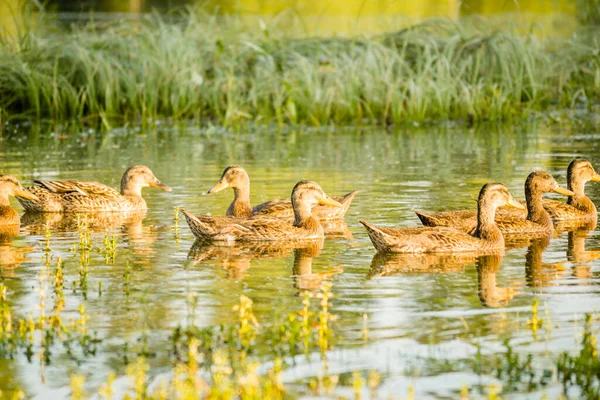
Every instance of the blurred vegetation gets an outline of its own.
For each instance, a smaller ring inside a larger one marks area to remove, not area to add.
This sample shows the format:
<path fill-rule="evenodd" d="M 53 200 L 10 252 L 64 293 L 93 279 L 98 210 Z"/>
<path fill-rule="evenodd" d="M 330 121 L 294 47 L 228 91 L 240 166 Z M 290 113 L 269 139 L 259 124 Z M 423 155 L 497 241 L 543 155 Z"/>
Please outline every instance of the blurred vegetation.
<path fill-rule="evenodd" d="M 577 16 L 581 23 L 588 25 L 598 25 L 600 22 L 600 0 L 577 0 Z"/>
<path fill-rule="evenodd" d="M 405 121 L 502 120 L 527 117 L 533 112 L 554 108 L 592 107 L 597 102 L 600 86 L 600 32 L 586 28 L 565 39 L 542 39 L 488 28 L 485 23 L 457 23 L 443 19 L 430 20 L 400 31 L 369 38 L 327 38 L 295 37 L 263 23 L 253 30 L 234 17 L 217 16 L 189 8 L 176 18 L 151 15 L 132 20 L 100 23 L 92 21 L 84 26 L 73 26 L 67 31 L 55 27 L 49 15 L 36 15 L 36 22 L 23 26 L 18 35 L 5 35 L 0 43 L 0 107 L 5 117 L 36 117 L 56 120 L 79 119 L 154 119 L 168 117 L 176 119 L 206 119 L 226 125 L 247 121 L 322 124 L 372 123 L 389 124 Z"/>

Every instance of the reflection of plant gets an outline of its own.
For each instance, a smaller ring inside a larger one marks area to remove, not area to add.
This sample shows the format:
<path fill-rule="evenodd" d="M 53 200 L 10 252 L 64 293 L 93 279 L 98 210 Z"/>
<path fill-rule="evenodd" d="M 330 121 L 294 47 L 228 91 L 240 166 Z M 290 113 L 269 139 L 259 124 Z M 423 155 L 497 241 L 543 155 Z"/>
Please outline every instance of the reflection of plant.
<path fill-rule="evenodd" d="M 548 377 L 546 372 L 539 376 L 532 366 L 533 359 L 533 355 L 529 354 L 523 357 L 513 350 L 508 339 L 503 342 L 506 349 L 503 357 L 498 357 L 496 360 L 497 369 L 496 370 L 496 377 L 506 384 L 510 390 L 517 390 L 520 384 L 526 383 L 528 392 L 546 384 Z"/>
<path fill-rule="evenodd" d="M 327 281 L 322 284 L 322 291 L 320 295 L 321 301 L 320 300 L 321 310 L 318 315 L 318 342 L 322 355 L 329 349 L 329 345 L 332 335 L 332 331 L 330 325 L 330 321 L 335 321 L 335 316 L 329 313 L 329 300 L 332 295 L 331 292 L 331 282 Z"/>
<path fill-rule="evenodd" d="M 534 339 L 537 341 L 537 330 L 541 329 L 544 321 L 538 317 L 539 301 L 537 298 L 534 298 L 532 305 L 532 314 L 531 319 L 528 320 L 527 323 L 528 328 L 532 331 Z"/>
<path fill-rule="evenodd" d="M 586 314 L 585 324 L 579 353 L 575 355 L 571 355 L 565 352 L 561 354 L 557 362 L 557 369 L 559 378 L 563 385 L 565 391 L 572 386 L 576 386 L 580 388 L 586 398 L 592 399 L 596 399 L 600 397 L 600 360 L 598 357 L 598 351 L 597 340 L 592 331 L 592 326 L 593 318 L 590 314 Z"/>
<path fill-rule="evenodd" d="M 234 311 L 237 311 L 239 315 L 239 324 L 237 328 L 240 347 L 245 350 L 251 347 L 254 343 L 258 326 L 258 323 L 252 311 L 252 300 L 241 294 L 239 305 L 234 306 Z"/>
<path fill-rule="evenodd" d="M 64 297 L 61 261 L 59 258 L 53 279 L 54 293 L 55 297 L 53 311 L 50 315 L 46 315 L 46 284 L 43 277 L 40 281 L 41 287 L 39 291 L 40 297 L 38 306 L 39 314 L 36 318 L 31 317 L 25 318 L 15 318 L 7 297 L 7 287 L 0 283 L 0 358 L 12 358 L 22 350 L 30 361 L 36 352 L 45 363 L 50 362 L 57 345 L 62 345 L 69 356 L 77 358 L 73 344 L 78 344 L 82 356 L 88 356 L 96 353 L 96 347 L 99 340 L 94 336 L 90 335 L 86 327 L 86 323 L 90 318 L 85 312 L 85 308 L 82 303 L 79 308 L 79 318 L 71 324 L 65 322 L 61 314 L 64 307 Z"/>
<path fill-rule="evenodd" d="M 193 318 L 188 318 L 189 326 L 176 328 L 171 338 L 173 353 L 178 361 L 176 371 L 203 371 L 209 374 L 210 380 L 199 382 L 197 377 L 187 381 L 186 385 L 205 388 L 211 396 L 220 397 L 240 393 L 242 398 L 252 399 L 269 398 L 283 398 L 287 390 L 281 380 L 281 374 L 292 358 L 303 351 L 308 355 L 310 349 L 318 347 L 323 355 L 330 348 L 333 329 L 331 322 L 336 318 L 330 313 L 331 301 L 331 283 L 327 282 L 321 287 L 319 312 L 311 311 L 311 298 L 309 293 L 305 293 L 302 300 L 302 309 L 297 313 L 291 313 L 283 317 L 282 321 L 267 329 L 262 329 L 252 312 L 252 300 L 241 294 L 239 303 L 232 308 L 237 314 L 237 324 L 199 329 L 193 325 Z M 337 386 L 338 376 L 326 374 L 310 381 L 309 385 L 316 394 L 329 393 Z M 377 372 L 369 372 L 366 380 L 360 371 L 349 385 L 359 390 L 365 382 L 372 391 L 378 386 L 381 378 Z M 259 374 L 258 350 L 264 348 L 265 344 L 269 350 L 269 360 L 270 368 L 264 372 Z M 326 357 L 322 357 L 326 369 Z"/>
<path fill-rule="evenodd" d="M 52 230 L 50 229 L 50 225 L 48 222 L 45 227 L 44 237 L 45 239 L 45 244 L 44 251 L 47 253 L 51 251 L 50 244 L 50 240 L 52 236 Z"/>

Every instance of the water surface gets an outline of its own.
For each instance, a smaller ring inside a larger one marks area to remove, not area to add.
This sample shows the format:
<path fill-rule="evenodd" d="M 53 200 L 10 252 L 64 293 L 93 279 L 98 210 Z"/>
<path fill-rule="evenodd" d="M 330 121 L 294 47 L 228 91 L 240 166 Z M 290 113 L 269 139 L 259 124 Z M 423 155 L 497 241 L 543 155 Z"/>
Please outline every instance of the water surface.
<path fill-rule="evenodd" d="M 124 169 L 133 164 L 148 164 L 158 178 L 173 188 L 172 194 L 146 188 L 144 194 L 150 209 L 144 217 L 113 223 L 98 221 L 91 241 L 99 248 L 106 233 L 116 236 L 118 252 L 113 265 L 98 251 L 92 251 L 86 292 L 75 288 L 80 280 L 78 261 L 71 251 L 80 234 L 58 221 L 52 220 L 51 256 L 64 259 L 66 302 L 65 315 L 76 319 L 80 302 L 91 316 L 87 326 L 101 339 L 96 356 L 77 357 L 60 356 L 47 365 L 35 357 L 30 363 L 22 356 L 0 362 L 0 389 L 6 391 L 18 385 L 34 398 L 59 398 L 68 395 L 69 373 L 85 374 L 91 391 L 102 384 L 110 371 L 125 373 L 123 358 L 147 348 L 155 355 L 149 358 L 153 376 L 170 370 L 169 339 L 172 329 L 190 317 L 189 295 L 198 296 L 195 323 L 200 326 L 234 323 L 232 307 L 243 293 L 252 299 L 258 320 L 268 325 L 273 316 L 299 310 L 302 290 L 316 291 L 323 279 L 333 282 L 333 311 L 337 316 L 338 346 L 329 356 L 329 372 L 337 374 L 359 370 L 376 370 L 382 375 L 381 396 L 406 396 L 411 386 L 417 396 L 455 397 L 464 385 L 473 388 L 475 396 L 484 396 L 496 378 L 474 374 L 472 361 L 479 343 L 482 354 L 502 353 L 502 341 L 507 337 L 519 352 L 552 353 L 576 348 L 583 314 L 600 309 L 598 254 L 591 251 L 600 247 L 597 231 L 576 235 L 562 234 L 551 240 L 509 250 L 502 258 L 443 260 L 422 257 L 402 258 L 376 256 L 359 218 L 390 226 L 413 226 L 419 224 L 413 209 L 440 210 L 475 207 L 473 200 L 482 184 L 491 180 L 504 182 L 516 197 L 522 198 L 524 177 L 534 169 L 546 169 L 565 185 L 567 164 L 576 156 L 586 157 L 600 169 L 596 123 L 560 125 L 530 124 L 507 126 L 488 125 L 471 129 L 461 126 L 386 129 L 370 128 L 275 129 L 264 127 L 233 131 L 219 128 L 167 125 L 149 129 L 124 128 L 102 135 L 90 129 L 39 128 L 27 125 L 6 127 L 0 145 L 0 171 L 16 175 L 25 184 L 37 178 L 92 179 L 117 187 Z M 173 228 L 176 205 L 198 214 L 223 215 L 233 195 L 230 191 L 206 195 L 227 165 L 243 165 L 250 175 L 252 203 L 286 197 L 299 179 L 317 180 L 328 194 L 340 195 L 355 189 L 360 190 L 346 217 L 348 232 L 326 240 L 320 252 L 277 251 L 258 254 L 246 251 L 193 248 L 194 239 L 182 218 L 178 234 Z M 26 219 L 19 235 L 1 248 L 2 275 L 15 311 L 22 316 L 36 315 L 45 255 L 43 222 Z M 301 359 L 283 374 L 287 382 L 305 382 L 321 373 L 319 361 Z M 525 328 L 534 297 L 539 299 L 541 312 L 551 328 L 534 334 Z M 600 196 L 600 185 L 588 184 L 587 193 L 596 203 Z M 540 391 L 556 397 L 560 388 L 551 386 Z M 129 291 L 124 291 L 124 273 L 129 264 Z M 369 335 L 364 341 L 365 313 Z"/>

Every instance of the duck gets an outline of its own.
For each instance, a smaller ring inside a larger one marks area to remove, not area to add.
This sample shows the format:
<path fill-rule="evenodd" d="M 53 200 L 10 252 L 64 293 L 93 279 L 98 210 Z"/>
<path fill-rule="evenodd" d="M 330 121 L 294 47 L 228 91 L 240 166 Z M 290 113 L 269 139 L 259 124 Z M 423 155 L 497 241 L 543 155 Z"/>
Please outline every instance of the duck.
<path fill-rule="evenodd" d="M 465 252 L 481 252 L 504 249 L 504 238 L 494 219 L 497 208 L 506 205 L 524 209 L 524 206 L 515 200 L 509 192 L 505 185 L 495 182 L 484 184 L 478 196 L 477 227 L 472 235 L 452 227 L 443 227 L 391 228 L 374 226 L 363 219 L 359 222 L 365 226 L 372 243 L 378 252 L 389 253 L 442 253 Z"/>
<path fill-rule="evenodd" d="M 243 242 L 256 241 L 289 241 L 323 239 L 324 231 L 318 219 L 312 215 L 311 209 L 318 204 L 342 208 L 343 205 L 329 197 L 316 182 L 303 180 L 297 183 L 292 190 L 291 199 L 295 218 L 293 223 L 275 217 L 264 215 L 257 215 L 245 218 L 235 217 L 203 216 L 195 216 L 184 209 L 181 209 L 192 232 L 198 240 L 209 241 Z"/>
<path fill-rule="evenodd" d="M 295 217 L 292 204 L 289 200 L 272 200 L 252 207 L 250 201 L 250 183 L 249 176 L 243 167 L 237 165 L 233 165 L 225 168 L 220 179 L 217 184 L 208 191 L 209 194 L 217 193 L 227 188 L 233 189 L 234 193 L 234 197 L 233 201 L 227 209 L 226 216 L 247 218 L 253 215 L 262 215 L 276 217 L 290 221 L 294 221 Z M 333 197 L 342 207 L 323 205 L 317 205 L 313 210 L 313 215 L 322 221 L 342 219 L 345 215 L 353 199 L 358 191 L 355 190 L 343 196 Z"/>
<path fill-rule="evenodd" d="M 525 182 L 525 190 L 527 213 L 514 213 L 505 208 L 500 208 L 496 213 L 495 220 L 503 235 L 524 236 L 530 235 L 539 236 L 548 236 L 553 234 L 554 226 L 552 218 L 543 206 L 542 197 L 544 193 L 552 192 L 568 196 L 573 196 L 574 192 L 560 186 L 548 172 L 542 171 L 535 171 L 529 174 Z M 420 211 L 415 211 L 424 226 L 450 226 L 471 234 L 475 231 L 477 224 L 477 212 L 473 210 L 457 210 L 434 213 L 427 213 Z"/>
<path fill-rule="evenodd" d="M 586 183 L 590 181 L 600 182 L 600 176 L 594 169 L 592 165 L 588 160 L 581 158 L 575 158 L 569 165 L 567 171 L 567 188 L 574 193 L 569 197 L 566 203 L 555 200 L 548 200 L 544 201 L 544 207 L 554 221 L 583 220 L 597 223 L 597 211 L 596 207 L 589 197 L 586 196 L 584 192 Z"/>
<path fill-rule="evenodd" d="M 147 205 L 142 196 L 142 189 L 146 187 L 152 187 L 168 192 L 173 191 L 170 187 L 162 183 L 146 165 L 134 165 L 127 169 L 122 177 L 120 192 L 99 182 L 80 180 L 33 180 L 36 185 L 25 189 L 30 193 L 35 195 L 35 200 L 19 195 L 15 196 L 27 212 L 85 213 L 96 212 L 122 212 L 147 210 Z"/>
<path fill-rule="evenodd" d="M 20 223 L 20 218 L 19 214 L 15 209 L 11 207 L 9 199 L 10 196 L 21 196 L 32 201 L 37 201 L 38 199 L 35 195 L 25 190 L 19 182 L 14 176 L 7 174 L 0 174 L 0 226 L 6 228 L 9 226 L 16 226 L 17 230 Z"/>
<path fill-rule="evenodd" d="M 555 223 L 560 222 L 560 230 L 571 230 L 587 226 L 591 223 L 594 227 L 597 222 L 597 211 L 596 207 L 589 197 L 585 196 L 585 184 L 590 181 L 599 182 L 600 176 L 595 170 L 591 162 L 583 158 L 576 158 L 572 160 L 567 169 L 567 188 L 575 194 L 569 197 L 566 203 L 552 199 L 544 199 L 543 206 Z M 526 217 L 527 213 L 513 208 L 507 209 L 501 209 L 499 211 L 516 215 L 521 215 Z"/>

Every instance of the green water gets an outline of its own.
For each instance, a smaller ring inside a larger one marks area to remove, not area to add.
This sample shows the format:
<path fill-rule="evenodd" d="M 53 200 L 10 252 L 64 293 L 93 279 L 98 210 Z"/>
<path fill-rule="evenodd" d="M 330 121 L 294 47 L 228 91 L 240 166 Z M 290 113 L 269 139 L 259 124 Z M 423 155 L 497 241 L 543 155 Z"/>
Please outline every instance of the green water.
<path fill-rule="evenodd" d="M 118 251 L 114 264 L 106 262 L 103 254 L 92 250 L 86 292 L 72 289 L 80 278 L 72 247 L 80 239 L 77 231 L 60 231 L 60 222 L 52 222 L 51 254 L 64 260 L 66 304 L 64 318 L 77 319 L 79 304 L 84 304 L 90 317 L 87 328 L 101 338 L 96 355 L 73 358 L 59 352 L 48 365 L 35 356 L 30 363 L 23 355 L 0 361 L 0 388 L 3 392 L 19 386 L 31 397 L 42 399 L 68 397 L 70 373 L 86 375 L 88 390 L 95 391 L 112 371 L 125 374 L 124 356 L 131 360 L 143 347 L 150 350 L 151 377 L 159 377 L 171 369 L 169 334 L 190 316 L 188 301 L 192 293 L 199 299 L 194 322 L 199 326 L 234 323 L 232 307 L 243 293 L 251 298 L 262 330 L 277 316 L 300 309 L 302 290 L 316 291 L 322 279 L 333 282 L 333 313 L 337 315 L 335 349 L 329 355 L 329 374 L 374 370 L 381 374 L 380 397 L 406 397 L 411 386 L 417 399 L 429 396 L 456 398 L 463 385 L 470 387 L 475 398 L 486 395 L 489 384 L 498 383 L 492 375 L 476 375 L 472 362 L 478 342 L 484 355 L 502 353 L 502 340 L 510 337 L 517 352 L 543 354 L 576 349 L 584 313 L 600 310 L 599 283 L 600 264 L 592 250 L 600 248 L 600 238 L 596 232 L 570 237 L 565 232 L 549 242 L 508 250 L 500 262 L 477 266 L 475 258 L 429 267 L 438 261 L 421 257 L 402 259 L 378 257 L 358 219 L 391 226 L 414 226 L 419 222 L 412 209 L 443 210 L 475 206 L 472 199 L 483 183 L 492 180 L 504 182 L 516 197 L 523 198 L 523 179 L 534 169 L 547 169 L 564 185 L 568 163 L 576 156 L 586 157 L 600 169 L 596 121 L 563 125 L 527 124 L 501 127 L 493 125 L 470 129 L 460 126 L 402 128 L 398 130 L 363 128 L 286 129 L 282 132 L 266 127 L 236 131 L 213 128 L 161 125 L 154 129 L 123 128 L 102 136 L 92 130 L 9 126 L 0 140 L 0 171 L 13 174 L 25 184 L 36 178 L 93 179 L 117 187 L 122 173 L 130 164 L 148 164 L 159 179 L 173 188 L 172 194 L 150 189 L 144 192 L 150 209 L 143 220 L 110 222 L 91 233 L 94 246 L 101 246 L 105 233 L 116 236 Z M 355 189 L 359 191 L 345 219 L 349 232 L 327 240 L 319 254 L 272 252 L 269 256 L 204 249 L 191 250 L 195 239 L 182 218 L 177 240 L 172 210 L 178 205 L 198 214 L 223 215 L 233 195 L 229 190 L 210 196 L 205 192 L 217 182 L 224 167 L 231 164 L 244 165 L 251 178 L 251 199 L 254 204 L 277 197 L 287 197 L 298 179 L 317 180 L 329 195 L 340 195 Z M 44 233 L 39 219 L 25 219 L 19 235 L 0 248 L 3 278 L 15 313 L 23 317 L 39 313 L 40 276 L 44 270 Z M 297 383 L 300 392 L 306 391 L 306 381 L 322 373 L 319 357 L 299 358 L 284 374 L 284 382 Z M 537 332 L 537 340 L 526 326 L 534 297 L 540 300 L 540 313 L 550 328 Z M 586 193 L 597 203 L 600 196 L 600 185 L 589 184 Z M 556 398 L 561 387 L 554 383 L 538 391 Z M 131 268 L 128 294 L 123 288 L 126 264 Z M 366 313 L 367 341 L 363 339 Z"/>

